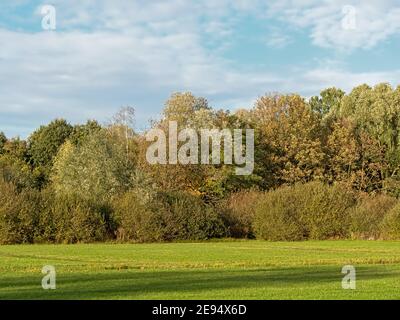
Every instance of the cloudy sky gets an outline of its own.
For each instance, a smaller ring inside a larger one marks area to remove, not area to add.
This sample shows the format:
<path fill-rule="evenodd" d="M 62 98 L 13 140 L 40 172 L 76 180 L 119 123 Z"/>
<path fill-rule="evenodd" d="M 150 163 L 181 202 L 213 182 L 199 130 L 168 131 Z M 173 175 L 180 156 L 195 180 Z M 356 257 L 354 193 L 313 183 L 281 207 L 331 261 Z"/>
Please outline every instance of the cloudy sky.
<path fill-rule="evenodd" d="M 2 0 L 0 4 L 0 130 L 11 136 L 27 137 L 33 129 L 57 117 L 64 117 L 74 124 L 93 117 L 105 123 L 122 105 L 134 106 L 137 111 L 136 127 L 140 130 L 148 127 L 148 120 L 156 118 L 170 94 L 177 91 L 190 91 L 197 95 L 206 97 L 212 106 L 234 110 L 240 107 L 251 107 L 256 97 L 271 92 L 296 92 L 308 97 L 329 86 L 336 86 L 345 90 L 362 83 L 373 85 L 379 82 L 388 82 L 396 86 L 400 83 L 400 6 L 396 0 L 343 1 L 299 0 L 101 0 L 54 0 L 50 1 Z M 52 5 L 56 10 L 56 30 L 46 30 L 42 28 L 43 5 Z"/>

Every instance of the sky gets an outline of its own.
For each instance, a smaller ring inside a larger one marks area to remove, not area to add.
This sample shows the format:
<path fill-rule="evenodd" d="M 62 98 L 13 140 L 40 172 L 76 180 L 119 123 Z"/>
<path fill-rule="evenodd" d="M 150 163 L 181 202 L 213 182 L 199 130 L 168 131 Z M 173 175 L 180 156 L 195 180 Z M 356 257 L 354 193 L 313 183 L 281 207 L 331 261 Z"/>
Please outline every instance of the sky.
<path fill-rule="evenodd" d="M 74 124 L 94 118 L 105 124 L 123 106 L 133 106 L 136 110 L 136 130 L 148 129 L 149 121 L 158 118 L 165 102 L 172 93 L 189 91 L 196 95 L 207 98 L 211 107 L 227 109 L 251 108 L 258 97 L 273 92 L 298 93 L 306 97 L 316 95 L 325 88 L 335 86 L 348 92 L 355 86 L 366 83 L 371 86 L 384 81 L 396 86 L 400 83 L 400 2 L 391 0 L 337 1 L 311 0 L 101 0 L 54 0 L 50 1 L 2 0 L 0 4 L 0 129 L 9 137 L 19 136 L 26 139 L 37 127 L 57 118 L 64 118 Z M 49 6 L 55 9 L 55 28 L 49 28 L 49 11 L 41 10 Z"/>

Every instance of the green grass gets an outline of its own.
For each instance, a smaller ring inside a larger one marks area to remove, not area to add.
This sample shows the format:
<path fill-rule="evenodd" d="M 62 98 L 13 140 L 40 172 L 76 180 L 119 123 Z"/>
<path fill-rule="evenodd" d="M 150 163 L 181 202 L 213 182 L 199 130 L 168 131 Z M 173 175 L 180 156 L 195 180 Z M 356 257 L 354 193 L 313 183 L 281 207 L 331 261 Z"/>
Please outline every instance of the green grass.
<path fill-rule="evenodd" d="M 0 299 L 396 299 L 400 298 L 400 242 L 346 241 L 322 241 L 294 243 L 274 243 L 259 241 L 222 241 L 217 242 L 157 244 L 38 245 L 0 246 Z M 57 275 L 57 290 L 43 290 L 41 286 L 41 270 L 44 265 L 52 265 L 56 267 Z M 341 286 L 343 275 L 341 271 L 342 267 L 348 264 L 354 265 L 357 270 L 357 290 L 343 290 Z"/>

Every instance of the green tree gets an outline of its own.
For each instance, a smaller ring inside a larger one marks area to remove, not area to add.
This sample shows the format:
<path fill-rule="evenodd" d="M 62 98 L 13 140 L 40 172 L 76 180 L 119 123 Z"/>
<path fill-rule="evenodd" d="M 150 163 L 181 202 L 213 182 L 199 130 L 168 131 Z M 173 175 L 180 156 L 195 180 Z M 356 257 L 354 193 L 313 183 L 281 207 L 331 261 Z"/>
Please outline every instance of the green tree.
<path fill-rule="evenodd" d="M 78 124 L 74 126 L 71 134 L 69 138 L 70 141 L 75 145 L 81 145 L 85 140 L 85 139 L 93 133 L 99 132 L 102 128 L 100 124 L 95 120 L 89 120 L 84 124 Z"/>
<path fill-rule="evenodd" d="M 106 131 L 102 130 L 89 136 L 81 146 L 75 146 L 69 140 L 63 145 L 55 159 L 51 178 L 54 188 L 58 194 L 69 195 L 77 194 L 86 199 L 92 199 L 95 201 L 105 201 L 112 196 L 129 188 L 132 181 L 133 168 L 127 168 L 125 161 L 124 146 L 111 139 Z"/>
<path fill-rule="evenodd" d="M 345 92 L 340 89 L 333 87 L 321 91 L 320 96 L 315 96 L 311 98 L 309 103 L 312 111 L 316 112 L 318 114 L 322 117 L 324 117 L 330 113 L 334 113 L 338 111 L 341 101 L 345 94 Z"/>
<path fill-rule="evenodd" d="M 58 119 L 53 121 L 49 124 L 45 126 L 42 126 L 31 135 L 28 140 L 29 146 L 29 153 L 33 166 L 42 166 L 48 169 L 51 168 L 52 162 L 58 151 L 60 147 L 70 136 L 73 130 L 73 127 L 63 119 Z"/>
<path fill-rule="evenodd" d="M 380 164 L 376 169 L 379 173 L 374 173 L 377 179 L 382 179 L 381 183 L 374 183 L 374 188 L 381 186 L 384 190 L 388 187 L 386 183 L 390 184 L 393 192 L 397 193 L 396 190 L 400 190 L 400 184 L 396 182 L 398 179 L 398 170 L 400 166 L 400 146 L 399 142 L 400 126 L 400 89 L 393 90 L 389 84 L 383 83 L 377 85 L 373 88 L 366 85 L 359 86 L 353 89 L 351 93 L 343 98 L 340 110 L 340 114 L 354 122 L 356 126 L 357 134 L 359 140 L 358 144 L 362 151 L 366 153 L 361 155 L 362 159 L 369 159 L 368 162 Z M 373 186 L 366 188 L 371 190 Z"/>

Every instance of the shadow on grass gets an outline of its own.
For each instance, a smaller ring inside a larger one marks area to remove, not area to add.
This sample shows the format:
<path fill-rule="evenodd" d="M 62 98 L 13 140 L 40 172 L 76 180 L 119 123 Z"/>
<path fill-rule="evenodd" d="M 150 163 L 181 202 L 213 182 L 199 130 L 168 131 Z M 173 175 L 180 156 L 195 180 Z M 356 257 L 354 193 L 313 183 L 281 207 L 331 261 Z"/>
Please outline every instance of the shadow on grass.
<path fill-rule="evenodd" d="M 316 266 L 314 267 L 276 268 L 269 269 L 237 270 L 223 269 L 201 270 L 151 271 L 147 270 L 139 271 L 127 270 L 96 273 L 57 274 L 57 290 L 42 290 L 41 285 L 41 275 L 17 276 L 9 276 L 0 278 L 0 299 L 111 299 L 116 297 L 122 299 L 138 299 L 164 296 L 183 299 L 199 295 L 206 296 L 217 290 L 230 290 L 230 295 L 225 298 L 246 298 L 246 293 L 241 295 L 240 292 L 255 289 L 265 290 L 307 288 L 311 291 L 315 287 L 320 289 L 324 287 L 340 289 L 342 280 L 341 267 L 325 266 Z M 361 280 L 367 280 L 372 279 L 377 280 L 395 276 L 393 272 L 386 271 L 382 269 L 365 267 L 358 268 L 357 277 Z"/>

